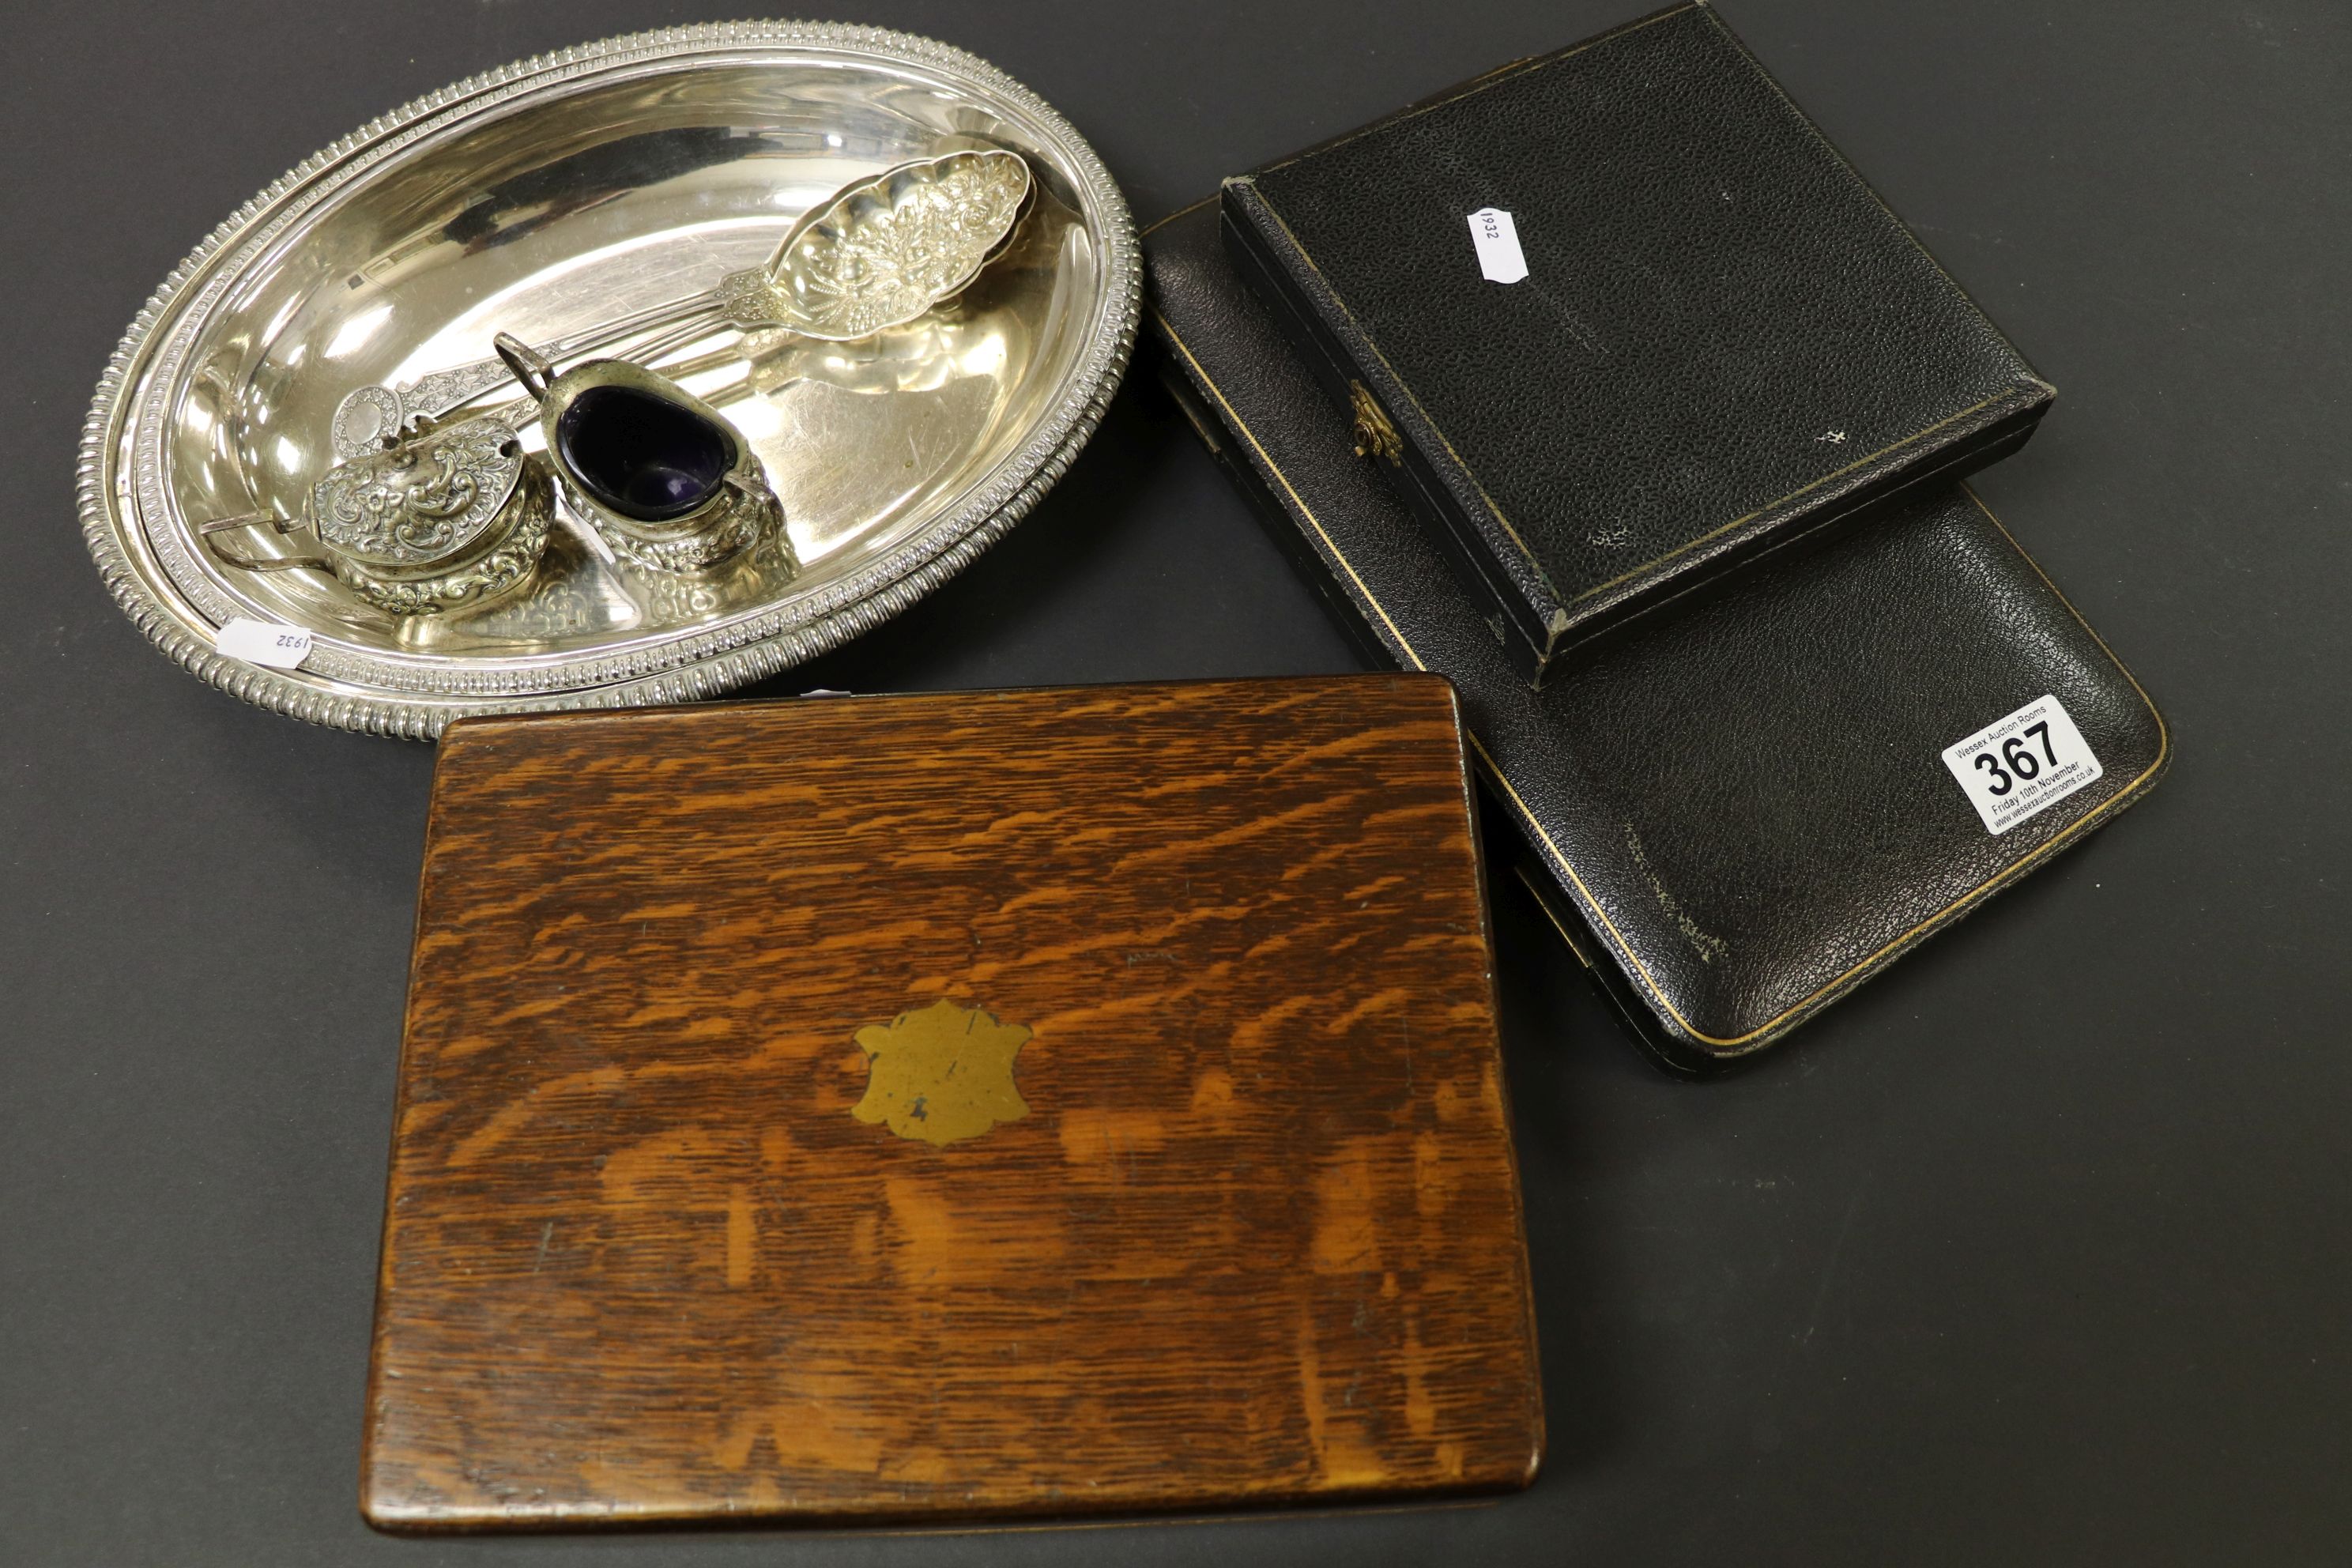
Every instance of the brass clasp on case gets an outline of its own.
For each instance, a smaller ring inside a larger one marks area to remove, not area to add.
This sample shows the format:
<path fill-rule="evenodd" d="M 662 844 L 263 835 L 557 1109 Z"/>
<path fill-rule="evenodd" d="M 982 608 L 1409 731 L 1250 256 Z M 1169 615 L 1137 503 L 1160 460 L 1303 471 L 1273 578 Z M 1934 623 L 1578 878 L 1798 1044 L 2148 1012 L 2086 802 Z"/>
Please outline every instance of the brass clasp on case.
<path fill-rule="evenodd" d="M 1401 463 L 1403 449 L 1402 441 L 1392 424 L 1367 388 L 1360 382 L 1349 383 L 1356 455 L 1360 458 L 1384 458 L 1392 463 Z"/>

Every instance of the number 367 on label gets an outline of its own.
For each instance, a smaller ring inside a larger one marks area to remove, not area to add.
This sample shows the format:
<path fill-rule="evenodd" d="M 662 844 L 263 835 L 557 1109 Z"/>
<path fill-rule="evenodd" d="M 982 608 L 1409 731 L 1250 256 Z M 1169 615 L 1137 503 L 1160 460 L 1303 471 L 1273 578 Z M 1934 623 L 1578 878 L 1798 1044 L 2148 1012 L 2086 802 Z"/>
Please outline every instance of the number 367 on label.
<path fill-rule="evenodd" d="M 1942 759 L 1975 806 L 1988 832 L 2000 835 L 2102 777 L 2102 766 L 2055 696 L 2044 696 L 1944 750 Z"/>

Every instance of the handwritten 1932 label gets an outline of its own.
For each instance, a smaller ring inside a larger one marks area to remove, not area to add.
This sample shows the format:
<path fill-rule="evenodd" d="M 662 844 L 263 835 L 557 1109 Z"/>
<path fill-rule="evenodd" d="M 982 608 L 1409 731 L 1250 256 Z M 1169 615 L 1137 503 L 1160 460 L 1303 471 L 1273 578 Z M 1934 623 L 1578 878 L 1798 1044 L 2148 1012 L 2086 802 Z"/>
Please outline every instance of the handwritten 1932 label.
<path fill-rule="evenodd" d="M 1528 271 L 1511 213 L 1488 206 L 1467 216 L 1483 278 L 1490 281 L 1507 284 L 1526 279 Z"/>
<path fill-rule="evenodd" d="M 2101 778 L 2104 769 L 2055 696 L 2043 696 L 1944 750 L 1942 759 L 1975 806 L 1988 832 L 1998 836 Z"/>
<path fill-rule="evenodd" d="M 235 616 L 216 631 L 213 644 L 217 653 L 269 668 L 290 669 L 299 667 L 310 652 L 312 635 L 308 629 Z"/>

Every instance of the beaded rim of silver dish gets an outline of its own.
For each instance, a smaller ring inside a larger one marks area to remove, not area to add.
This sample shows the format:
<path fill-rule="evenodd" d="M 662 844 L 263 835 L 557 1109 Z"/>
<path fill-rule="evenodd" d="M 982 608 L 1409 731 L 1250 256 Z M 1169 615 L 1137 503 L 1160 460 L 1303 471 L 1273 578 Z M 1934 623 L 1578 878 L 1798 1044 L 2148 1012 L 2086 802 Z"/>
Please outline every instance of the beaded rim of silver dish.
<path fill-rule="evenodd" d="M 1141 310 L 1140 253 L 1124 197 L 1094 151 L 1055 109 L 1010 77 L 966 51 L 911 34 L 839 24 L 750 21 L 693 25 L 624 35 L 523 59 L 449 85 L 379 117 L 308 158 L 241 206 L 175 267 L 135 316 L 100 378 L 80 442 L 76 487 L 85 541 L 115 602 L 150 640 L 190 672 L 246 701 L 324 726 L 429 740 L 455 719 L 473 714 L 628 707 L 686 701 L 717 695 L 814 657 L 886 621 L 957 574 L 1024 517 L 1061 477 L 1096 429 L 1125 372 Z M 1090 335 L 1076 371 L 1019 449 L 957 507 L 866 569 L 805 597 L 661 645 L 534 670 L 407 666 L 326 642 L 316 646 L 303 673 L 374 689 L 336 689 L 215 652 L 210 631 L 244 612 L 195 567 L 186 542 L 171 530 L 159 536 L 118 512 L 110 487 L 134 491 L 142 515 L 165 515 L 161 437 L 178 361 L 212 304 L 288 224 L 413 141 L 525 93 L 612 68 L 756 46 L 838 47 L 883 55 L 957 76 L 1026 113 L 1069 162 L 1097 216 L 1106 314 Z M 173 605 L 131 559 L 123 531 L 138 530 L 182 602 Z M 111 458 L 126 424 L 144 415 L 121 473 Z M 126 394 L 143 381 L 151 387 L 147 407 L 131 407 Z"/>

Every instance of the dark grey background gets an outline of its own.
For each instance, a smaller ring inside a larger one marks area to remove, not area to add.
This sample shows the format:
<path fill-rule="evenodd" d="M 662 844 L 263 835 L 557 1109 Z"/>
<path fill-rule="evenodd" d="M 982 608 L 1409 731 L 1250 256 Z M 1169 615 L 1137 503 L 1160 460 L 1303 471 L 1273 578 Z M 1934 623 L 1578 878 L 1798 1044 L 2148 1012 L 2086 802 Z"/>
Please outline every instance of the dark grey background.
<path fill-rule="evenodd" d="M 2352 12 L 2336 2 L 1726 0 L 1732 24 L 2062 390 L 2042 434 L 1980 489 L 2168 710 L 2179 760 L 2150 803 L 1846 1001 L 1749 1074 L 1694 1089 L 1644 1067 L 1513 888 L 1497 889 L 1500 954 L 1553 1439 L 1534 1490 L 1488 1507 L 1104 1531 L 923 1538 L 694 1535 L 404 1542 L 369 1535 L 353 1505 L 378 1210 L 430 749 L 308 728 L 213 692 L 157 657 L 103 595 L 75 529 L 69 471 L 90 385 L 138 303 L 203 233 L 281 170 L 380 110 L 462 76 L 548 47 L 718 12 L 657 0 L 8 5 L 0 129 L 0 1563 L 16 1563 L 1269 1562 L 2322 1563 L 2352 1558 L 2351 1043 L 2346 1027 L 2347 510 L 2352 510 Z M 769 689 L 957 687 L 1350 668 L 1352 656 L 1141 375 L 1066 482 L 1003 545 L 898 624 Z M 1558 47 L 1627 16 L 1643 0 L 1482 5 L 1387 0 L 1146 6 L 880 0 L 847 16 L 946 37 L 1034 85 L 1091 136 L 1149 221 L 1243 169 L 1517 55 Z"/>

